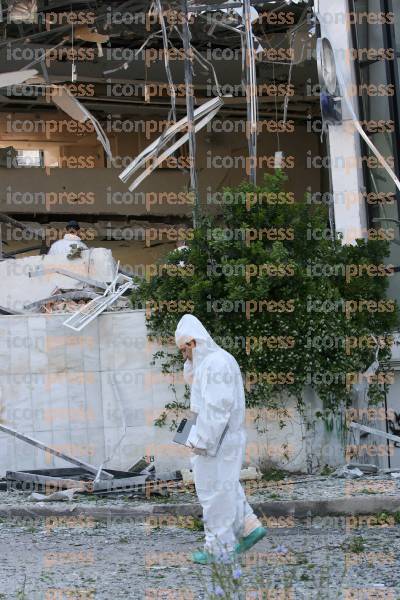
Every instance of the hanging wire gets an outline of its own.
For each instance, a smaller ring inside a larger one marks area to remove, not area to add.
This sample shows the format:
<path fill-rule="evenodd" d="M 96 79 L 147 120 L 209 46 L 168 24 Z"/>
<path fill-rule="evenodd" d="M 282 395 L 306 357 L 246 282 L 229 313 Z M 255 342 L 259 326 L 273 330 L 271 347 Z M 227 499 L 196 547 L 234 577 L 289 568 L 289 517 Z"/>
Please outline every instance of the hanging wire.
<path fill-rule="evenodd" d="M 176 122 L 177 121 L 176 112 L 176 93 L 174 84 L 169 63 L 168 41 L 168 37 L 161 3 L 161 0 L 155 0 L 154 4 L 159 17 L 161 27 L 163 43 L 164 47 L 164 61 L 165 69 L 168 80 L 169 87 L 171 98 L 171 109 L 168 117 L 168 121 L 171 122 L 171 121 Z"/>
<path fill-rule="evenodd" d="M 278 122 L 278 111 L 277 96 L 276 93 L 274 97 L 275 115 L 275 121 Z M 279 153 L 281 149 L 280 146 L 280 142 L 279 127 L 277 127 L 276 135 L 277 139 L 277 150 Z M 274 85 L 276 84 L 275 75 L 275 66 L 273 63 L 272 68 L 272 77 Z"/>
<path fill-rule="evenodd" d="M 246 86 L 247 112 L 247 130 L 250 162 L 249 175 L 250 182 L 256 186 L 257 137 L 258 133 L 258 108 L 257 85 L 254 48 L 254 41 L 252 29 L 250 0 L 243 0 L 243 17 L 245 29 L 245 37 L 242 37 L 242 53 L 245 60 Z"/>
<path fill-rule="evenodd" d="M 129 66 L 129 64 L 135 60 L 151 40 L 155 38 L 159 38 L 162 33 L 162 30 L 160 30 L 148 36 L 139 49 L 136 50 L 133 55 L 130 59 L 125 61 L 116 68 L 103 71 L 103 75 L 107 75 L 112 74 L 122 69 L 126 70 Z"/>
<path fill-rule="evenodd" d="M 55 49 L 64 44 L 64 40 L 61 41 L 61 42 L 49 49 L 43 52 L 39 57 L 34 59 L 32 62 L 27 65 L 25 65 L 19 69 L 20 71 L 29 69 L 36 64 L 43 62 L 47 57 L 47 55 Z"/>
<path fill-rule="evenodd" d="M 74 23 L 72 23 L 71 32 L 71 36 L 72 56 L 72 66 L 71 77 L 71 81 L 74 82 L 76 81 L 76 69 L 74 47 L 75 40 L 74 37 Z"/>
<path fill-rule="evenodd" d="M 182 29 L 184 52 L 184 65 L 186 96 L 186 103 L 188 124 L 189 144 L 190 174 L 190 187 L 195 196 L 195 204 L 193 216 L 193 221 L 194 227 L 197 227 L 200 214 L 200 210 L 197 173 L 196 168 L 196 138 L 194 124 L 194 114 L 193 77 L 193 67 L 191 59 L 191 34 L 189 26 L 188 7 L 187 0 L 182 0 L 182 5 L 184 16 L 184 20 Z"/>
<path fill-rule="evenodd" d="M 290 64 L 289 70 L 287 87 L 288 87 L 284 100 L 284 104 L 283 123 L 286 124 L 287 118 L 288 109 L 289 101 L 289 95 L 288 90 L 291 84 L 292 77 L 292 73 L 294 61 L 294 56 L 292 53 L 292 58 Z M 295 33 L 293 32 L 292 31 L 290 38 L 290 51 L 292 51 L 293 47 L 293 42 Z"/>

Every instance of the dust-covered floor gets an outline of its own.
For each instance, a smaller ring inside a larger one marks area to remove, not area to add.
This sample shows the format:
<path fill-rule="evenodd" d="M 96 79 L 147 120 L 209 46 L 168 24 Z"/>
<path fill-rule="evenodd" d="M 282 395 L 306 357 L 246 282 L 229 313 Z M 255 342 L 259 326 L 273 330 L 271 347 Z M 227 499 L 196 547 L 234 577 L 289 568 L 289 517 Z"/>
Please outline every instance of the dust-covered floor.
<path fill-rule="evenodd" d="M 37 600 L 90 599 L 109 600 L 127 599 L 150 600 L 193 600 L 210 598 L 272 600 L 323 599 L 365 600 L 378 599 L 400 600 L 400 581 L 398 576 L 400 561 L 400 527 L 393 516 L 382 514 L 368 517 L 327 517 L 295 523 L 290 517 L 280 517 L 268 532 L 268 536 L 242 558 L 240 567 L 222 566 L 214 576 L 209 567 L 193 565 L 189 560 L 190 553 L 201 546 L 203 534 L 195 529 L 190 519 L 179 522 L 159 522 L 153 516 L 143 523 L 124 522 L 96 523 L 89 519 L 51 517 L 41 521 L 3 520 L 0 524 L 0 599 Z M 237 593 L 232 592 L 233 579 L 229 576 L 231 591 L 224 593 L 228 580 L 228 571 L 233 573 Z"/>

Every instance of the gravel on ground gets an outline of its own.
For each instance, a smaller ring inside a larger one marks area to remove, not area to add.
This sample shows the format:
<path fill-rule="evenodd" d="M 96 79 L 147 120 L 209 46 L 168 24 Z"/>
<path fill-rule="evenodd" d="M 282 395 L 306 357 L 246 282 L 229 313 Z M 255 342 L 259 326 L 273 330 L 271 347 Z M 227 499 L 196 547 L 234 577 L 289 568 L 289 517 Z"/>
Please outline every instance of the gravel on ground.
<path fill-rule="evenodd" d="M 121 522 L 96 523 L 90 520 L 50 517 L 40 520 L 7 519 L 0 522 L 0 599 L 39 600 L 89 599 L 98 600 L 202 600 L 218 598 L 245 600 L 364 600 L 379 599 L 400 600 L 400 581 L 398 575 L 400 552 L 400 528 L 394 515 L 382 514 L 361 517 L 317 517 L 295 522 L 291 517 L 281 518 L 270 524 L 267 537 L 241 558 L 240 565 L 214 568 L 191 564 L 189 557 L 191 552 L 201 547 L 204 535 L 193 520 L 169 521 L 153 516 L 143 523 Z M 224 595 L 223 589 L 237 580 L 236 591 Z"/>

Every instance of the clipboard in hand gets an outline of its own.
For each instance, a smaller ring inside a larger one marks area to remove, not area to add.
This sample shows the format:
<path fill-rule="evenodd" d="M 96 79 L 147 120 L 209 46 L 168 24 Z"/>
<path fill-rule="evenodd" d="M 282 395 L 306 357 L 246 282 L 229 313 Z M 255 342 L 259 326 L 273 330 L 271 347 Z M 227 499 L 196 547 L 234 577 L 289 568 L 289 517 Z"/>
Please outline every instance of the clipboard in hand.
<path fill-rule="evenodd" d="M 189 436 L 192 428 L 196 423 L 197 415 L 191 419 L 183 418 L 180 424 L 173 439 L 174 442 L 187 447 L 191 447 L 187 442 Z M 225 427 L 214 453 L 207 452 L 207 456 L 215 457 L 217 454 L 228 429 L 228 423 Z"/>

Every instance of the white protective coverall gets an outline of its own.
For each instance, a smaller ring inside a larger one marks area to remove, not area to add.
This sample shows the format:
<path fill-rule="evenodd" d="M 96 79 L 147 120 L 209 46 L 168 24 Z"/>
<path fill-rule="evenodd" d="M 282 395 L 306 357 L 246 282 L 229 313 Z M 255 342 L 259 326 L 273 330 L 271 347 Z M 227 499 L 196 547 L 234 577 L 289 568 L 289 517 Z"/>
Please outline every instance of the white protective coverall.
<path fill-rule="evenodd" d="M 67 255 L 70 253 L 72 245 L 75 244 L 82 248 L 83 251 L 88 249 L 87 245 L 82 242 L 79 236 L 72 234 L 66 233 L 61 241 L 59 240 L 53 243 L 48 252 L 48 255 Z"/>
<path fill-rule="evenodd" d="M 242 378 L 239 366 L 233 356 L 216 344 L 200 321 L 192 315 L 184 315 L 179 322 L 174 336 L 179 347 L 193 339 L 197 342 L 193 352 L 193 361 L 186 360 L 184 367 L 184 378 L 191 386 L 191 410 L 198 414 L 196 424 L 192 429 L 188 441 L 196 447 L 213 453 L 227 423 L 229 427 L 216 456 L 195 455 L 191 459 L 197 495 L 202 506 L 206 540 L 205 550 L 214 555 L 233 551 L 240 536 L 247 535 L 258 526 L 261 525 L 247 501 L 239 479 L 246 444 L 245 421 L 245 398 Z"/>

